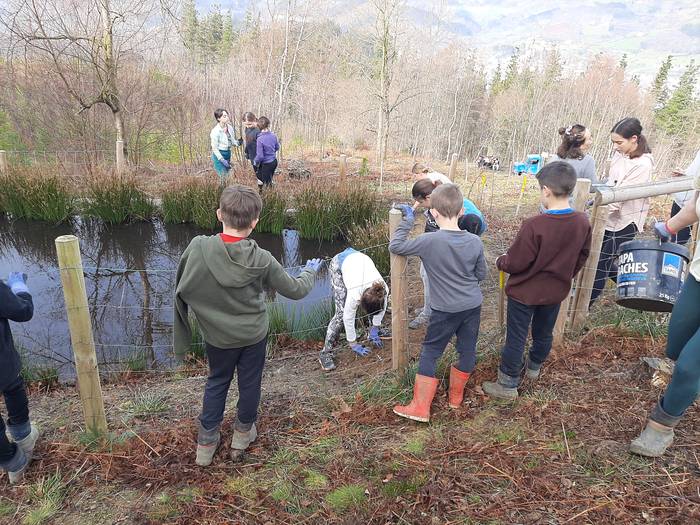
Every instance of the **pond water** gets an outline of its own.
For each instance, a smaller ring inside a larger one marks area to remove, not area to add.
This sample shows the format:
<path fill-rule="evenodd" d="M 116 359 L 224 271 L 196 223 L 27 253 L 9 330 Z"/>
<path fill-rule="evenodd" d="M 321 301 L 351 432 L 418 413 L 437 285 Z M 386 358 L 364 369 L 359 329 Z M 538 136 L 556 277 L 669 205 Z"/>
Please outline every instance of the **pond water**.
<path fill-rule="evenodd" d="M 169 225 L 159 222 L 109 226 L 99 221 L 77 219 L 73 224 L 54 226 L 38 222 L 13 221 L 0 217 L 0 277 L 5 279 L 10 271 L 22 271 L 28 274 L 28 285 L 35 304 L 34 318 L 26 323 L 12 323 L 14 339 L 30 364 L 58 368 L 60 379 L 68 379 L 74 375 L 70 338 L 54 243 L 55 238 L 61 235 L 72 234 L 79 237 L 89 304 L 100 370 L 121 369 L 124 362 L 135 355 L 148 355 L 149 366 L 166 367 L 172 363 L 171 346 L 175 271 L 180 255 L 194 236 L 213 233 L 188 225 Z M 298 274 L 306 259 L 313 257 L 330 257 L 344 248 L 342 244 L 304 240 L 293 230 L 285 230 L 282 236 L 253 233 L 252 237 L 261 247 L 270 251 L 292 275 Z M 321 271 L 311 293 L 301 301 L 292 301 L 269 292 L 267 300 L 280 302 L 286 312 L 300 308 L 310 308 L 331 296 L 327 272 Z"/>

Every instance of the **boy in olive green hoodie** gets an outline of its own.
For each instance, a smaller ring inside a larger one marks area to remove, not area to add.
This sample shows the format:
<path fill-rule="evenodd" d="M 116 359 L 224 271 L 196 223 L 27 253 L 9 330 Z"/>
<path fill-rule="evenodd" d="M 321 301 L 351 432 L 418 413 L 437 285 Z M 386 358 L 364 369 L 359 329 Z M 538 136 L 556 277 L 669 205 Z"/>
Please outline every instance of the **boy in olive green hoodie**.
<path fill-rule="evenodd" d="M 219 443 L 227 393 L 235 371 L 238 371 L 238 413 L 234 425 L 231 456 L 235 461 L 241 459 L 245 450 L 257 436 L 255 424 L 260 397 L 268 328 L 268 318 L 264 298 L 264 289 L 273 289 L 290 299 L 299 299 L 307 295 L 313 286 L 315 275 L 321 265 L 320 259 L 310 259 L 297 279 L 289 276 L 278 261 L 266 250 L 260 248 L 256 242 L 247 238 L 257 224 L 263 205 L 257 191 L 239 184 L 225 188 L 221 196 L 217 217 L 223 224 L 223 233 L 213 236 L 196 236 L 182 254 L 178 267 L 176 278 L 174 333 L 174 348 L 177 356 L 182 358 L 189 349 L 191 338 L 188 309 L 192 309 L 202 332 L 210 370 L 205 389 L 197 443 L 196 463 L 201 466 L 210 465 Z"/>

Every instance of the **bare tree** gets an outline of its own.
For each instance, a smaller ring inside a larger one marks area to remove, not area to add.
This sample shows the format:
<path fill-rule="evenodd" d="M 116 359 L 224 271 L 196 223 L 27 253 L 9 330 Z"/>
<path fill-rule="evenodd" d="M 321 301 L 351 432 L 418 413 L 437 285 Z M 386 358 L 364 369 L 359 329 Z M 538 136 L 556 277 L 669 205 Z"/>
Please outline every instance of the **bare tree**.
<path fill-rule="evenodd" d="M 120 89 L 120 71 L 123 63 L 138 51 L 148 53 L 152 44 L 147 44 L 160 26 L 153 23 L 166 3 L 152 0 L 49 0 L 40 2 L 36 0 L 9 0 L 7 7 L 0 12 L 0 24 L 9 31 L 12 50 L 39 57 L 47 57 L 52 69 L 78 108 L 79 113 L 104 104 L 111 111 L 116 139 L 124 141 L 125 151 L 127 135 L 124 114 L 123 98 Z"/>

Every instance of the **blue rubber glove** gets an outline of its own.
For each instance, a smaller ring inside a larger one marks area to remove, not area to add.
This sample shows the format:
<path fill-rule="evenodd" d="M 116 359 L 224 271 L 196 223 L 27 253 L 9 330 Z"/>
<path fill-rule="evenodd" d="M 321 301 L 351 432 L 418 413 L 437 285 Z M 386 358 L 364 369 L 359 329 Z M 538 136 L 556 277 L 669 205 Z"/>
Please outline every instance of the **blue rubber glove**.
<path fill-rule="evenodd" d="M 305 265 L 305 269 L 309 269 L 317 273 L 321 267 L 322 267 L 323 263 L 322 259 L 318 258 L 308 259 Z"/>
<path fill-rule="evenodd" d="M 27 275 L 21 272 L 11 272 L 8 277 L 7 282 L 8 286 L 10 287 L 12 292 L 16 295 L 19 293 L 29 293 L 29 290 L 26 284 Z"/>
<path fill-rule="evenodd" d="M 380 338 L 379 335 L 379 327 L 375 326 L 370 327 L 369 335 L 369 339 L 372 344 L 376 347 L 378 348 L 382 348 L 383 347 L 383 343 Z"/>
<path fill-rule="evenodd" d="M 230 169 L 230 162 L 227 160 L 223 158 L 220 161 L 220 162 L 226 169 Z"/>
<path fill-rule="evenodd" d="M 352 351 L 361 356 L 366 356 L 370 353 L 370 349 L 361 345 L 357 343 L 350 343 L 350 348 L 351 346 Z"/>
<path fill-rule="evenodd" d="M 406 220 L 413 221 L 414 219 L 414 211 L 412 207 L 410 205 L 406 204 L 400 204 L 395 206 L 395 208 L 401 210 L 403 215 Z"/>
<path fill-rule="evenodd" d="M 673 234 L 668 228 L 665 222 L 656 222 L 654 225 L 654 232 L 658 238 L 662 241 L 669 241 L 673 235 Z"/>

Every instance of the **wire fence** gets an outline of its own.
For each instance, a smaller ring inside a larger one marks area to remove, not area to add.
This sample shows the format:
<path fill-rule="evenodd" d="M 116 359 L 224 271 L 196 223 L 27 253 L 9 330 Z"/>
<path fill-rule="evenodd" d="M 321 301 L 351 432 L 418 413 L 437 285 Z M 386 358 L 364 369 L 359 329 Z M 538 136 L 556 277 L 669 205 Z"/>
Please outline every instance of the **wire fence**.
<path fill-rule="evenodd" d="M 489 263 L 499 254 L 506 251 L 517 228 L 513 224 L 519 217 L 537 213 L 537 183 L 534 177 L 506 177 L 506 184 L 493 173 L 475 172 L 473 176 L 467 169 L 463 180 L 457 181 L 464 190 L 464 194 L 473 200 L 485 214 L 489 225 L 489 230 L 483 239 Z M 111 367 L 131 367 L 133 373 L 146 373 L 153 370 L 139 370 L 144 366 L 133 355 L 140 359 L 139 352 L 148 352 L 152 356 L 147 368 L 161 360 L 167 363 L 172 345 L 163 341 L 169 325 L 165 317 L 170 317 L 173 310 L 172 304 L 159 298 L 152 298 L 152 304 L 131 304 L 90 301 L 89 306 L 93 322 L 114 315 L 121 316 L 121 322 L 138 324 L 147 315 L 163 314 L 154 320 L 158 323 L 156 340 L 145 344 L 142 337 L 135 337 L 132 342 L 110 338 L 97 340 L 94 345 L 100 352 L 100 364 L 105 366 L 104 373 L 111 373 Z M 81 268 L 89 280 L 127 276 L 132 274 L 164 276 L 171 287 L 163 296 L 173 298 L 174 268 L 133 267 L 89 265 Z M 489 277 L 481 285 L 485 301 L 482 315 L 487 329 L 481 337 L 490 337 L 499 307 L 500 289 L 497 271 L 492 268 Z M 70 352 L 55 352 L 51 338 L 41 343 L 28 337 L 24 341 L 29 355 L 33 354 L 47 362 L 69 367 L 74 365 Z M 406 277 L 411 284 L 407 300 L 411 307 L 420 305 L 423 299 L 416 264 L 407 266 Z M 301 334 L 324 332 L 328 322 L 320 322 L 303 328 L 272 332 L 271 336 L 298 339 Z M 614 275 L 617 246 L 604 242 L 600 249 L 593 248 L 592 253 L 599 260 L 611 262 L 610 275 Z M 645 222 L 650 222 L 670 208 L 670 194 L 655 200 Z M 413 178 L 388 182 L 390 193 L 401 196 L 410 196 Z M 644 222 L 639 211 L 625 212 L 623 207 L 617 214 L 617 225 L 630 221 L 638 223 Z M 329 294 L 304 305 L 307 309 L 331 301 L 333 295 Z M 578 284 L 577 291 L 587 290 L 592 293 L 600 288 L 601 279 L 597 279 L 592 287 Z M 59 270 L 55 268 L 48 268 L 44 271 L 57 283 Z M 289 306 L 288 302 L 275 299 L 268 302 L 268 307 Z M 380 243 L 360 250 L 364 252 L 376 249 L 386 249 L 389 243 Z M 55 308 L 41 315 L 65 315 L 65 308 Z M 410 352 L 415 355 L 419 350 L 420 343 L 409 342 Z M 587 263 L 581 272 L 597 270 L 601 263 L 594 265 Z M 300 270 L 305 265 L 299 264 L 287 268 L 291 273 Z M 608 286 L 603 292 L 603 297 L 608 297 L 616 291 Z M 633 237 L 639 238 L 652 238 L 648 230 Z M 60 296 L 60 285 L 52 293 Z M 322 259 L 327 263 L 333 258 L 329 256 Z M 493 333 L 502 334 L 498 326 Z M 197 342 L 193 345 L 203 346 L 204 342 Z M 2 231 L 4 237 L 10 234 Z M 609 280 L 602 279 L 604 285 Z M 325 176 L 310 177 L 319 179 Z M 388 281 L 390 276 L 383 276 Z"/>

